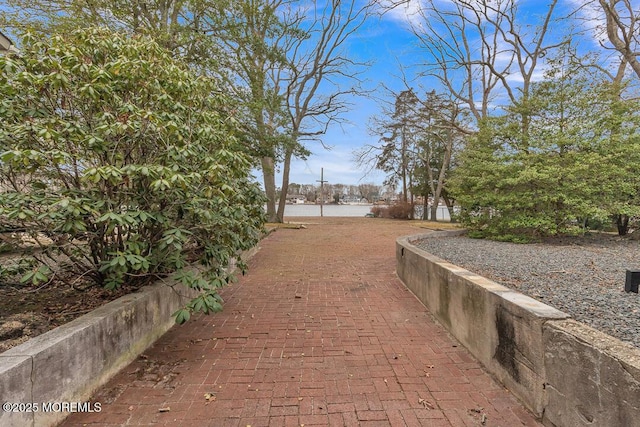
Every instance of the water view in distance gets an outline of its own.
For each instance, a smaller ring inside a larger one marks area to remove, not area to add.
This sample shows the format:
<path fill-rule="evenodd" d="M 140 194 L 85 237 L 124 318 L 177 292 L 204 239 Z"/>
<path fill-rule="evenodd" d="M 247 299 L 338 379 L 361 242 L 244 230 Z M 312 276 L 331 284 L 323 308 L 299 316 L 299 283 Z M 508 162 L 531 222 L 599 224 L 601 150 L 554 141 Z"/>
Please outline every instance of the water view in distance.
<path fill-rule="evenodd" d="M 371 212 L 372 204 L 344 204 L 340 205 L 332 204 L 327 204 L 323 206 L 323 216 L 332 217 L 363 217 Z M 286 204 L 284 215 L 285 217 L 320 217 L 320 204 Z M 437 213 L 437 220 L 450 220 L 449 215 L 445 206 L 439 206 Z M 419 218 L 419 212 L 416 212 L 416 218 Z"/>

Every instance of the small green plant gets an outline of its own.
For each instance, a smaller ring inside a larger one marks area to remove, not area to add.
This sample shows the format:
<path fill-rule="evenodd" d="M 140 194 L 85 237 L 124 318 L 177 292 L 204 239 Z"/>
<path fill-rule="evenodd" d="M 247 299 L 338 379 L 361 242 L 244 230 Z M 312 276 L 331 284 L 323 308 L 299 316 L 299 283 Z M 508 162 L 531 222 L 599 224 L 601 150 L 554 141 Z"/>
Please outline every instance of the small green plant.
<path fill-rule="evenodd" d="M 33 276 L 33 274 L 29 275 L 29 279 L 25 279 L 26 275 L 38 269 L 38 261 L 31 257 L 21 257 L 19 258 L 7 261 L 0 265 L 0 281 L 6 284 L 14 284 L 16 285 L 28 283 Z"/>
<path fill-rule="evenodd" d="M 467 237 L 474 239 L 483 239 L 486 237 L 484 233 L 480 230 L 469 230 L 467 234 Z"/>
<path fill-rule="evenodd" d="M 499 235 L 493 237 L 493 241 L 494 240 L 502 242 L 507 242 L 523 244 L 530 243 L 536 240 L 527 236 L 515 234 L 503 234 Z"/>

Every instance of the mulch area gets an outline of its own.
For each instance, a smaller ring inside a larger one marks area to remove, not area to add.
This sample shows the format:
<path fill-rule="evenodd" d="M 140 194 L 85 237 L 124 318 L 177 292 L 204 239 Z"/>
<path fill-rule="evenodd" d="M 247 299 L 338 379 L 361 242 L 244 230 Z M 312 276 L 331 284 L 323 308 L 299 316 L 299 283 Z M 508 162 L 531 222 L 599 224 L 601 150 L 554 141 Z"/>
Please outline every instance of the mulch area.
<path fill-rule="evenodd" d="M 49 330 L 73 320 L 108 302 L 112 301 L 129 292 L 123 289 L 115 291 L 110 291 L 96 287 L 85 290 L 78 290 L 60 281 L 55 281 L 44 286 L 24 285 L 13 282 L 7 283 L 0 283 L 0 352 L 5 351 Z"/>

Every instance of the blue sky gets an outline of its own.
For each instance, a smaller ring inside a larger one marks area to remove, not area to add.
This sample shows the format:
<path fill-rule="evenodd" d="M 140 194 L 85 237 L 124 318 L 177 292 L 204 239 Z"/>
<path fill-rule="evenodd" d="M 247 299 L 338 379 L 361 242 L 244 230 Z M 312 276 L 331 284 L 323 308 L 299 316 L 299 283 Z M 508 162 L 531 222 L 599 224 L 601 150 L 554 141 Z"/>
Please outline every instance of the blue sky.
<path fill-rule="evenodd" d="M 291 166 L 290 183 L 311 184 L 320 179 L 321 168 L 324 168 L 324 179 L 335 184 L 353 184 L 369 183 L 382 184 L 385 175 L 378 171 L 367 172 L 366 168 L 359 168 L 353 161 L 353 152 L 366 144 L 375 144 L 378 138 L 370 135 L 367 126 L 371 117 L 379 113 L 378 101 L 365 97 L 353 97 L 348 101 L 353 104 L 351 110 L 342 117 L 346 122 L 333 124 L 325 135 L 321 137 L 322 142 L 308 142 L 307 146 L 313 154 L 305 160 L 294 159 Z M 374 91 L 374 97 L 383 96 L 385 91 L 379 87 L 383 83 L 397 90 L 402 90 L 403 86 L 400 76 L 399 62 L 407 64 L 411 62 L 411 56 L 417 53 L 413 43 L 413 37 L 404 23 L 395 16 L 388 15 L 380 18 L 373 16 L 350 42 L 349 47 L 350 52 L 359 61 L 372 63 L 365 71 L 362 78 L 366 79 L 363 85 L 365 89 Z M 277 183 L 281 181 L 281 174 L 277 174 Z M 326 150 L 323 145 L 331 148 Z"/>
<path fill-rule="evenodd" d="M 320 143 L 309 143 L 308 147 L 313 153 L 307 160 L 294 159 L 291 166 L 290 183 L 310 184 L 320 179 L 320 170 L 324 167 L 324 178 L 332 183 L 355 184 L 372 182 L 381 185 L 385 175 L 378 171 L 374 171 L 366 176 L 366 170 L 357 166 L 353 160 L 353 152 L 364 145 L 377 143 L 377 138 L 369 134 L 367 124 L 372 116 L 380 113 L 379 102 L 373 99 L 361 98 L 353 98 L 354 108 L 343 116 L 348 122 L 341 125 L 334 124 L 322 138 L 323 144 L 333 148 L 326 151 Z M 417 71 L 415 64 L 424 53 L 415 44 L 415 39 L 408 27 L 406 15 L 421 0 L 410 0 L 408 8 L 399 8 L 392 13 L 379 18 L 372 18 L 351 42 L 349 51 L 360 60 L 374 62 L 363 75 L 367 79 L 366 88 L 371 89 L 378 88 L 383 83 L 396 91 L 402 90 L 404 86 L 400 77 L 400 63 L 402 63 L 409 78 Z M 545 13 L 549 2 L 538 0 L 519 0 L 517 4 L 525 17 L 535 23 Z M 584 0 L 560 0 L 556 10 L 559 14 L 563 14 L 568 10 L 575 10 L 575 6 L 583 6 Z M 581 13 L 587 20 L 577 23 L 586 29 L 593 29 L 598 22 L 594 13 L 584 8 Z M 595 48 L 598 44 L 593 38 L 582 45 L 589 50 Z M 542 77 L 544 63 L 536 72 L 538 79 Z M 374 95 L 384 97 L 385 91 L 379 88 Z M 566 28 L 552 28 L 556 32 L 562 32 Z M 444 6 L 449 0 L 436 0 Z M 277 182 L 281 182 L 281 175 L 277 175 Z"/>

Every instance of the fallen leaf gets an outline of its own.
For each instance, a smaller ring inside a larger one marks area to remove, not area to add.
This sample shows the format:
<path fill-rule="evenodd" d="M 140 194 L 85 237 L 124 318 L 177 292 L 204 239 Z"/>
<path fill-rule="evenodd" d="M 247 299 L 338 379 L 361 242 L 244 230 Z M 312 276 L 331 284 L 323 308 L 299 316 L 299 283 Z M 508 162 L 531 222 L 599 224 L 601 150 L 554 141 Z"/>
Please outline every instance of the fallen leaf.
<path fill-rule="evenodd" d="M 429 402 L 422 398 L 419 398 L 418 403 L 422 405 L 426 408 L 430 409 L 434 409 L 434 407 Z"/>
<path fill-rule="evenodd" d="M 166 412 L 170 412 L 170 407 L 163 407 L 165 408 L 161 408 L 157 411 L 162 413 Z"/>

